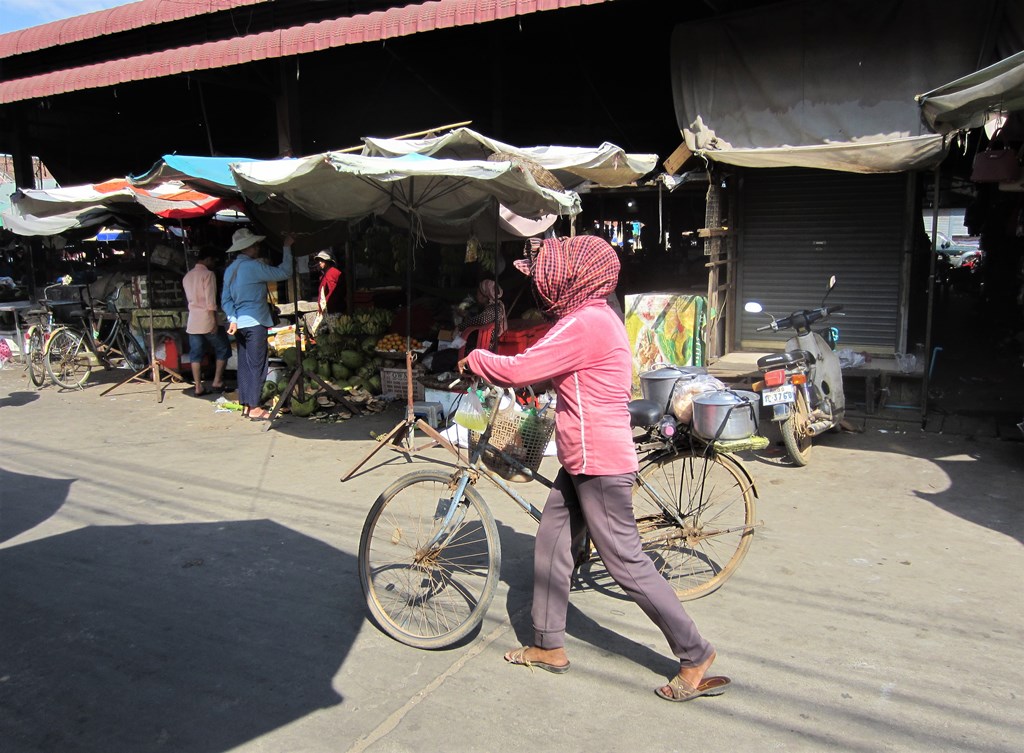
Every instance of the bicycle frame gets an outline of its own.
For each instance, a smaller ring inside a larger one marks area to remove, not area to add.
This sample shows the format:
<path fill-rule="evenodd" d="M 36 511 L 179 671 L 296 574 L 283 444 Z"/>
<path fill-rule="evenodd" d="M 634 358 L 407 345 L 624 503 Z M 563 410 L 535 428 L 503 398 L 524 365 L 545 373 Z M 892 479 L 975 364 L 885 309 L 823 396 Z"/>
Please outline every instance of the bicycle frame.
<path fill-rule="evenodd" d="M 447 540 L 458 527 L 455 516 L 467 486 L 475 483 L 473 476 L 483 476 L 502 491 L 536 522 L 540 521 L 542 511 L 528 501 L 513 488 L 501 476 L 487 468 L 482 459 L 485 451 L 498 455 L 516 472 L 527 475 L 550 489 L 555 485 L 553 481 L 526 467 L 516 458 L 489 444 L 498 412 L 494 410 L 478 443 L 469 455 L 468 461 L 463 465 L 461 453 L 453 451 L 459 461 L 458 483 L 436 534 L 423 548 L 428 549 Z M 681 454 L 683 450 L 682 440 L 686 439 L 693 446 L 695 436 L 689 433 L 678 434 L 674 439 L 655 437 L 653 430 L 649 430 L 634 439 L 640 467 L 665 457 Z M 649 495 L 666 516 L 670 516 L 679 527 L 684 526 L 684 520 L 677 508 L 665 503 L 655 489 L 638 476 L 637 482 Z M 703 442 L 705 451 L 715 452 L 713 445 Z M 743 468 L 751 488 L 755 488 L 753 482 Z M 721 534 L 731 533 L 733 529 L 724 529 Z"/>
<path fill-rule="evenodd" d="M 461 521 L 455 521 L 456 512 L 464 508 L 460 503 L 468 486 L 475 483 L 475 476 L 484 476 L 513 500 L 536 522 L 540 521 L 541 511 L 517 492 L 503 479 L 484 465 L 482 459 L 485 451 L 489 449 L 497 454 L 515 470 L 529 475 L 531 479 L 539 481 L 548 488 L 553 487 L 553 482 L 523 465 L 518 459 L 490 445 L 489 441 L 499 412 L 493 409 L 487 426 L 475 448 L 469 454 L 468 462 L 463 465 L 461 454 L 452 445 L 452 450 L 459 462 L 458 483 L 439 526 L 438 532 L 424 545 L 423 549 L 429 550 L 450 538 L 458 528 Z"/>

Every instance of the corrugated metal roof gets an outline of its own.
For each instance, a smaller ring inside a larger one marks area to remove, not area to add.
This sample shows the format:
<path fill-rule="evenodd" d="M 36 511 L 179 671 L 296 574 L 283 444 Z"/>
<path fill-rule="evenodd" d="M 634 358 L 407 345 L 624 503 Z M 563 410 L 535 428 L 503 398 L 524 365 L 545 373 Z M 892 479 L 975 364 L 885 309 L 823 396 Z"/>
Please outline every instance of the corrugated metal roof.
<path fill-rule="evenodd" d="M 105 10 L 98 11 L 0 35 L 0 59 L 31 52 L 161 23 L 169 22 L 234 8 L 265 3 L 271 0 L 191 0 L 187 2 L 180 0 L 142 0 Z"/>
<path fill-rule="evenodd" d="M 309 53 L 347 45 L 381 40 L 435 30 L 488 22 L 543 11 L 599 4 L 612 0 L 439 0 L 421 4 L 330 20 L 225 40 L 216 41 L 38 75 L 0 83 L 0 104 L 50 96 L 68 92 L 248 63 L 256 61 Z M 211 3 L 234 1 L 230 0 L 206 0 Z"/>

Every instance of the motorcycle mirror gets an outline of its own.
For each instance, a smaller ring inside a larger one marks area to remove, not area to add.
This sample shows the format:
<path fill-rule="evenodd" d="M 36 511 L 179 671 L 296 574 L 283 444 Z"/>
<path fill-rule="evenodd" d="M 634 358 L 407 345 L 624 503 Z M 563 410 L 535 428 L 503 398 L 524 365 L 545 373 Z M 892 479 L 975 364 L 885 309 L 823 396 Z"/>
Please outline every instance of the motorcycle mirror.
<path fill-rule="evenodd" d="M 836 285 L 836 276 L 832 275 L 829 279 L 828 287 L 828 291 L 831 291 Z"/>
<path fill-rule="evenodd" d="M 763 308 L 761 304 L 755 301 L 749 301 L 745 303 L 744 309 L 747 313 L 758 314 L 763 312 Z"/>

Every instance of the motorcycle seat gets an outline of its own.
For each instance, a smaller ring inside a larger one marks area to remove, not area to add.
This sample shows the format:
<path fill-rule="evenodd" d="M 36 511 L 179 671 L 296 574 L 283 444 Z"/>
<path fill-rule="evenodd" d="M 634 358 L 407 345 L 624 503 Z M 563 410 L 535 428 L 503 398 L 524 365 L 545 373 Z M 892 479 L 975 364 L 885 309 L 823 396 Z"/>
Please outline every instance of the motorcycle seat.
<path fill-rule="evenodd" d="M 767 355 L 758 359 L 757 363 L 758 369 L 765 370 L 794 366 L 803 363 L 810 365 L 815 362 L 815 358 L 810 352 L 802 350 L 795 350 L 793 351 Z"/>

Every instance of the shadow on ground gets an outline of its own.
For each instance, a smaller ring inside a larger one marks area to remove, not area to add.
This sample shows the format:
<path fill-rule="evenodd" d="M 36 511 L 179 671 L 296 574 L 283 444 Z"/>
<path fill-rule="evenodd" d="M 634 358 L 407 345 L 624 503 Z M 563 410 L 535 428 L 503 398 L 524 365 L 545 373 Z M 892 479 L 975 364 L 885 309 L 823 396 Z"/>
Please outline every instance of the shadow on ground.
<path fill-rule="evenodd" d="M 66 501 L 72 480 L 60 479 L 51 479 L 21 474 L 0 468 L 0 543 L 35 527 L 56 513 Z"/>
<path fill-rule="evenodd" d="M 0 721 L 6 753 L 34 751 L 175 751 L 179 753 L 210 753 L 232 749 L 318 710 L 344 702 L 332 682 L 365 618 L 359 598 L 354 557 L 267 520 L 199 524 L 90 527 L 0 550 L 0 602 L 4 604 L 0 648 Z"/>

